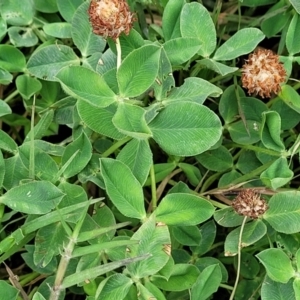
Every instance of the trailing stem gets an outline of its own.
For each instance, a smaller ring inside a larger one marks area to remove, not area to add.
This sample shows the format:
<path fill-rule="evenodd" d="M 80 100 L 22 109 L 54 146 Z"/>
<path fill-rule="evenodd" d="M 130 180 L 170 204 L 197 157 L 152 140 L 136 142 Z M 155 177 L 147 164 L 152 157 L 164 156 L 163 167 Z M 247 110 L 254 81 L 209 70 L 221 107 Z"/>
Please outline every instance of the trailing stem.
<path fill-rule="evenodd" d="M 241 263 L 241 257 L 242 241 L 242 237 L 245 224 L 246 224 L 247 216 L 245 216 L 242 223 L 239 235 L 238 246 L 238 251 L 237 256 L 238 260 L 237 265 L 237 273 L 235 283 L 229 300 L 233 300 L 237 287 L 239 280 L 240 271 Z"/>

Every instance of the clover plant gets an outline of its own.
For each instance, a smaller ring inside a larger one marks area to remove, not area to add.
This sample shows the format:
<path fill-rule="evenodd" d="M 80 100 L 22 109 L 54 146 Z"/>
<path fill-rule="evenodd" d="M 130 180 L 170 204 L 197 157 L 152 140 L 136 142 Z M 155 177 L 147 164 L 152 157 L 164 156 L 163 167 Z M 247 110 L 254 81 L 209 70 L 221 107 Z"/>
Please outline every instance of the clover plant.
<path fill-rule="evenodd" d="M 299 190 L 300 114 L 299 78 L 300 50 L 300 6 L 298 0 L 205 0 L 199 1 L 177 0 L 2 0 L 0 4 L 0 247 L 0 300 L 14 299 L 51 300 L 63 299 L 124 300 L 286 299 L 300 299 L 300 194 Z"/>

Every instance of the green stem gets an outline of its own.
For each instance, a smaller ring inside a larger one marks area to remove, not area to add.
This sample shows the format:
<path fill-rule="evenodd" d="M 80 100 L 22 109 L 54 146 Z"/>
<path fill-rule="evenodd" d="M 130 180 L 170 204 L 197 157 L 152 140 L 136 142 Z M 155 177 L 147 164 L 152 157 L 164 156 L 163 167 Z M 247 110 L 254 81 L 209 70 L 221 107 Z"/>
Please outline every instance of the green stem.
<path fill-rule="evenodd" d="M 203 184 L 200 190 L 200 194 L 201 194 L 206 191 L 211 184 L 223 174 L 221 173 L 216 173 L 214 174 L 207 179 Z"/>
<path fill-rule="evenodd" d="M 16 90 L 15 91 L 9 94 L 8 97 L 7 96 L 5 100 L 4 98 L 4 102 L 6 102 L 7 103 L 17 95 L 20 93 L 18 92 L 20 91 Z"/>
<path fill-rule="evenodd" d="M 240 273 L 241 263 L 241 256 L 242 242 L 242 238 L 244 227 L 246 223 L 247 219 L 247 216 L 245 216 L 241 225 L 240 233 L 239 234 L 238 249 L 237 260 L 238 258 L 237 267 L 237 274 L 234 286 L 229 300 L 233 300 L 234 298 L 235 293 L 238 285 Z"/>
<path fill-rule="evenodd" d="M 127 137 L 123 139 L 118 141 L 115 143 L 108 149 L 102 154 L 102 157 L 107 157 L 114 152 L 120 147 L 124 144 L 131 140 L 131 137 Z"/>
<path fill-rule="evenodd" d="M 207 200 L 216 207 L 220 208 L 221 209 L 226 208 L 229 206 L 224 204 L 223 204 L 219 202 L 209 199 Z"/>
<path fill-rule="evenodd" d="M 40 274 L 36 272 L 32 272 L 32 273 L 27 274 L 23 277 L 20 276 L 20 280 L 19 281 L 22 286 L 24 286 L 29 283 L 33 280 L 40 276 Z"/>
<path fill-rule="evenodd" d="M 72 254 L 76 244 L 77 239 L 86 216 L 87 211 L 89 206 L 89 201 L 82 213 L 80 220 L 77 223 L 71 236 L 68 244 L 65 248 L 62 255 L 59 265 L 57 269 L 55 281 L 52 289 L 50 295 L 49 300 L 58 300 L 61 292 L 62 290 L 61 285 L 63 281 L 65 274 L 71 258 L 72 258 Z"/>
<path fill-rule="evenodd" d="M 156 187 L 155 174 L 154 167 L 154 166 L 153 163 L 150 169 L 151 188 L 152 198 L 151 202 L 152 204 L 152 210 L 153 212 L 156 208 L 157 206 L 157 202 Z"/>
<path fill-rule="evenodd" d="M 29 169 L 29 179 L 30 177 L 33 181 L 35 178 L 35 158 L 34 139 L 34 125 L 35 107 L 35 100 L 36 98 L 34 94 L 32 108 L 31 122 L 31 126 L 30 145 L 30 150 Z"/>
<path fill-rule="evenodd" d="M 117 58 L 117 70 L 118 70 L 121 64 L 121 47 L 119 38 L 117 38 L 116 41 Z"/>
<path fill-rule="evenodd" d="M 249 150 L 253 150 L 253 151 L 267 154 L 272 156 L 276 156 L 279 157 L 285 155 L 284 153 L 279 152 L 272 150 L 260 147 L 251 145 L 244 145 L 233 143 L 230 143 L 223 145 L 228 148 L 240 148 Z"/>
<path fill-rule="evenodd" d="M 272 160 L 252 171 L 236 179 L 231 182 L 231 185 L 240 184 L 238 183 L 246 182 L 252 179 L 256 176 L 259 175 L 270 166 L 274 161 Z"/>

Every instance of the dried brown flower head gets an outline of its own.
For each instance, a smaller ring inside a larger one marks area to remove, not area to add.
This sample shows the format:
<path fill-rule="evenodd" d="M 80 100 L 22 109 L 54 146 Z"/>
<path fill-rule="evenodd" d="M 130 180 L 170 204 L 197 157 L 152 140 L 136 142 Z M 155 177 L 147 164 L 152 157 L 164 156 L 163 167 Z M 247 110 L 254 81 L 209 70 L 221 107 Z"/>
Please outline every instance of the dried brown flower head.
<path fill-rule="evenodd" d="M 89 18 L 93 28 L 93 31 L 95 34 L 103 36 L 105 38 L 109 37 L 115 40 L 119 37 L 122 32 L 128 35 L 135 19 L 133 13 L 131 13 L 128 5 L 125 0 L 92 0 L 88 10 Z"/>
<path fill-rule="evenodd" d="M 247 89 L 249 94 L 258 94 L 263 98 L 267 97 L 270 98 L 272 93 L 278 94 L 281 89 L 280 84 L 285 81 L 286 73 L 282 63 L 279 62 L 279 56 L 270 50 L 262 49 L 257 49 L 254 53 L 250 54 L 248 59 L 243 66 L 242 71 L 242 83 L 243 87 Z"/>
<path fill-rule="evenodd" d="M 249 217 L 253 219 L 257 219 L 259 216 L 263 215 L 268 208 L 266 201 L 260 197 L 261 196 L 254 191 L 255 190 L 249 189 L 245 189 L 240 192 L 237 196 L 232 203 L 232 205 L 234 209 L 238 214 L 243 215 Z"/>

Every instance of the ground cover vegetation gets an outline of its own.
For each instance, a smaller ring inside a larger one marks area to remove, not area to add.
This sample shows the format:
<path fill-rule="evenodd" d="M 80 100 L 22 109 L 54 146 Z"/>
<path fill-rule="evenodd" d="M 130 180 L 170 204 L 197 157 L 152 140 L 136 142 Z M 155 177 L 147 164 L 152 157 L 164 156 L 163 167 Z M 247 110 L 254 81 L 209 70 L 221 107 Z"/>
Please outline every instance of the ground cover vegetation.
<path fill-rule="evenodd" d="M 0 253 L 0 300 L 27 299 L 147 300 L 264 299 L 300 299 L 300 194 L 299 190 L 300 114 L 299 78 L 300 48 L 300 6 L 298 0 L 205 0 L 201 1 L 171 0 L 1 0 L 0 5 Z"/>

